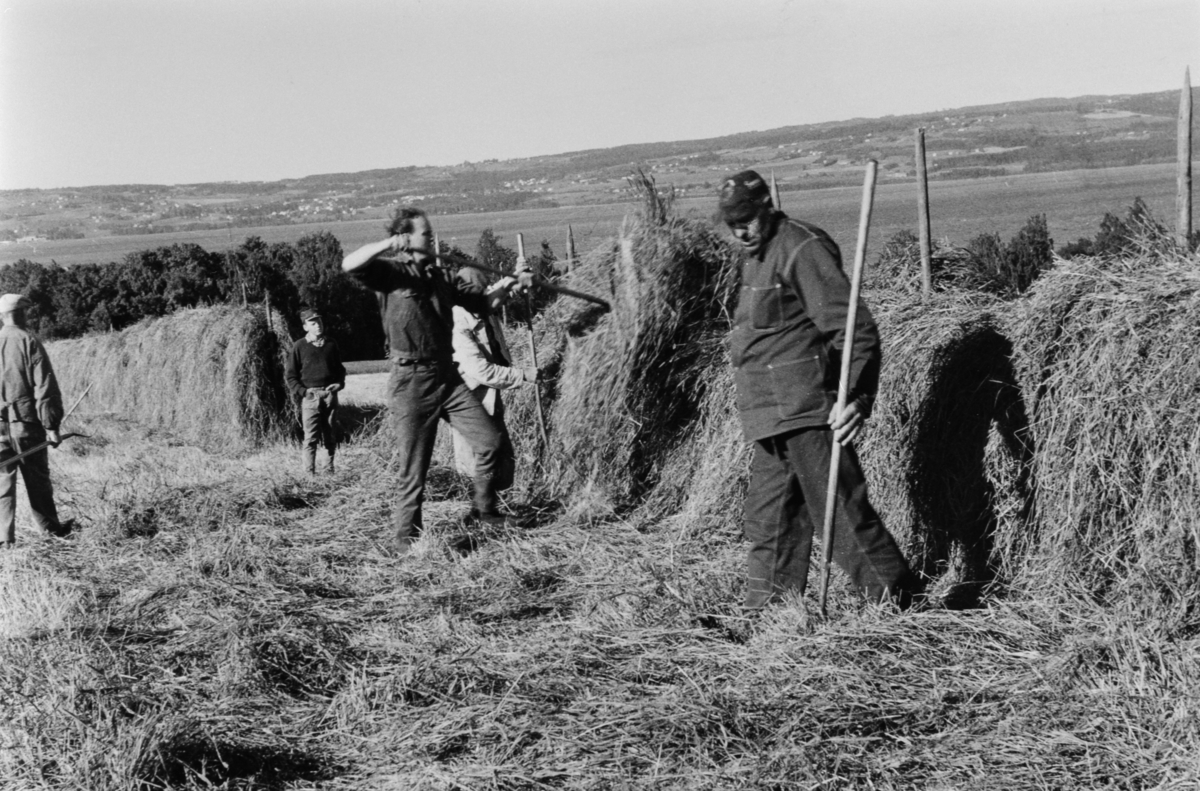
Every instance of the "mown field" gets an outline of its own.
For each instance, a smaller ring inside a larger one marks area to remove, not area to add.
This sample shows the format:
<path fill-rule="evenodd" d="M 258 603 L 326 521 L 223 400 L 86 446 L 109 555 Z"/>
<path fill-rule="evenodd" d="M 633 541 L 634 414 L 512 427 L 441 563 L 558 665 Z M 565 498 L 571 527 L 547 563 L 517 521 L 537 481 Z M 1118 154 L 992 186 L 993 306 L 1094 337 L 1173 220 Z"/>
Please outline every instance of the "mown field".
<path fill-rule="evenodd" d="M 1058 244 L 1093 235 L 1104 212 L 1122 213 L 1137 197 L 1142 197 L 1158 216 L 1172 217 L 1176 176 L 1172 165 L 1150 165 L 1132 167 L 1033 174 L 999 178 L 932 182 L 930 187 L 933 235 L 960 244 L 979 234 L 992 231 L 1007 237 L 1016 232 L 1032 213 L 1046 213 L 1052 236 Z M 376 220 L 253 228 L 0 245 L 0 265 L 21 259 L 66 264 L 120 260 L 128 252 L 178 243 L 193 243 L 214 251 L 235 246 L 252 234 L 268 242 L 294 242 L 304 235 L 326 230 L 338 237 L 345 251 L 381 237 L 382 221 Z M 473 253 L 480 232 L 491 227 L 508 246 L 515 246 L 515 234 L 520 232 L 531 245 L 548 239 L 558 257 L 565 257 L 567 226 L 572 225 L 579 253 L 590 249 L 601 240 L 614 236 L 624 216 L 635 208 L 632 203 L 613 204 L 436 217 L 434 226 L 443 240 Z M 854 244 L 861 187 L 847 187 L 783 193 L 784 209 L 824 226 L 846 250 Z M 916 230 L 915 185 L 882 183 L 878 189 L 873 232 L 876 242 L 902 229 Z M 697 216 L 710 216 L 715 200 L 710 198 L 690 198 L 680 201 L 680 208 Z"/>
<path fill-rule="evenodd" d="M 1200 429 L 1193 406 L 1200 380 L 1191 341 L 1200 333 L 1200 259 L 1151 228 L 1124 257 L 1059 261 L 1019 298 L 947 287 L 930 297 L 885 285 L 868 292 L 886 344 L 882 390 L 861 449 L 875 504 L 933 594 L 925 606 L 905 612 L 861 600 L 835 572 L 827 619 L 810 588 L 751 618 L 740 609 L 744 556 L 739 514 L 748 472 L 724 346 L 737 253 L 706 223 L 641 218 L 618 243 L 590 250 L 568 284 L 612 299 L 610 314 L 569 299 L 552 302 L 534 325 L 550 439 L 540 446 L 528 387 L 506 398 L 520 473 L 510 504 L 520 525 L 466 525 L 470 486 L 445 465 L 444 442 L 427 489 L 424 534 L 400 560 L 385 552 L 397 464 L 379 403 L 382 372 L 363 366 L 347 388 L 348 435 L 335 476 L 301 476 L 296 439 L 251 408 L 267 402 L 262 372 L 271 358 L 260 312 L 226 307 L 195 310 L 125 331 L 123 347 L 167 345 L 161 383 L 122 381 L 121 369 L 62 364 L 68 399 L 92 376 L 106 380 L 69 428 L 87 434 L 51 453 L 61 509 L 81 521 L 77 537 L 65 542 L 34 535 L 22 501 L 18 546 L 0 557 L 0 787 L 44 791 L 487 789 L 765 789 L 1184 791 L 1200 784 Z M 246 402 L 225 411 L 264 430 L 251 448 L 195 414 L 209 391 Z M 50 346 L 64 355 L 109 348 L 101 335 Z M 168 401 L 149 427 L 129 404 Z"/>

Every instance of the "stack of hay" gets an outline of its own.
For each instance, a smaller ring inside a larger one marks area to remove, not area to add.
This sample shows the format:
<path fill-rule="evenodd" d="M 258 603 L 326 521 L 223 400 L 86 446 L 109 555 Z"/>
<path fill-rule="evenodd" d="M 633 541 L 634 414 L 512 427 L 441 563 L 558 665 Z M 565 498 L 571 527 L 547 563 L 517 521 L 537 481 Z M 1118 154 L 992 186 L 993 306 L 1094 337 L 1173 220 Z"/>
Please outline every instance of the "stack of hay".
<path fill-rule="evenodd" d="M 885 354 L 880 396 L 861 449 L 874 502 L 911 560 L 943 596 L 962 593 L 973 602 L 984 590 L 1092 597 L 1107 602 L 1152 602 L 1155 611 L 1194 621 L 1200 566 L 1200 423 L 1195 414 L 1200 375 L 1191 347 L 1200 333 L 1200 268 L 1195 255 L 1148 244 L 1126 260 L 1059 262 L 1023 297 L 1011 301 L 952 287 L 923 299 L 907 280 L 893 288 L 878 279 L 866 298 L 881 328 Z M 537 446 L 531 391 L 514 393 L 510 417 L 528 490 L 591 507 L 593 512 L 631 514 L 648 526 L 668 515 L 683 519 L 685 541 L 720 524 L 735 536 L 746 477 L 747 448 L 741 439 L 725 347 L 734 295 L 737 254 L 707 223 L 670 219 L 629 223 L 615 243 L 591 253 L 571 275 L 570 286 L 611 298 L 613 313 L 561 298 L 537 322 L 552 446 L 543 454 Z"/>
<path fill-rule="evenodd" d="M 1077 259 L 1062 264 L 1038 282 L 1013 326 L 1026 400 L 1030 404 L 1035 436 L 1036 518 L 1029 532 L 1001 531 L 997 538 L 1005 554 L 1022 558 L 1019 569 L 1024 588 L 1035 591 L 1060 589 L 1104 603 L 1133 602 L 1149 613 L 1196 625 L 1200 586 L 1200 424 L 1197 414 L 1200 377 L 1194 346 L 1200 335 L 1200 259 L 1163 245 L 1148 245 L 1138 254 L 1119 260 Z"/>
<path fill-rule="evenodd" d="M 646 218 L 627 221 L 616 244 L 594 251 L 571 273 L 569 286 L 605 297 L 613 306 L 609 314 L 586 302 L 559 297 L 538 319 L 535 335 L 540 339 L 538 357 L 551 382 L 543 390 L 552 445 L 527 485 L 555 496 L 584 497 L 599 511 L 625 511 L 654 493 L 660 501 L 680 498 L 689 481 L 664 479 L 665 464 L 675 450 L 690 439 L 710 386 L 713 368 L 724 361 L 723 341 L 728 329 L 734 268 L 731 249 L 704 223 L 672 218 L 660 223 Z M 516 390 L 510 402 L 510 425 L 532 427 L 536 423 L 532 393 Z M 519 456 L 534 457 L 535 432 L 513 430 Z"/>
<path fill-rule="evenodd" d="M 168 316 L 145 321 L 121 331 L 50 343 L 47 349 L 66 397 L 92 386 L 83 409 L 87 413 L 108 412 L 178 436 L 181 440 L 215 450 L 244 449 L 283 435 L 293 422 L 292 409 L 283 387 L 281 322 L 276 318 L 269 324 L 263 311 L 230 306 L 187 309 Z"/>
<path fill-rule="evenodd" d="M 1002 523 L 1017 532 L 1028 516 L 1032 495 L 1029 478 L 1029 422 L 1014 368 L 1012 345 L 1000 326 L 1005 304 L 983 294 L 949 289 L 924 300 L 895 292 L 876 291 L 870 295 L 885 347 L 879 398 L 860 448 L 874 502 L 914 568 L 934 583 L 939 596 L 974 598 L 989 584 L 1008 579 L 1010 560 L 995 547 L 994 535 Z"/>

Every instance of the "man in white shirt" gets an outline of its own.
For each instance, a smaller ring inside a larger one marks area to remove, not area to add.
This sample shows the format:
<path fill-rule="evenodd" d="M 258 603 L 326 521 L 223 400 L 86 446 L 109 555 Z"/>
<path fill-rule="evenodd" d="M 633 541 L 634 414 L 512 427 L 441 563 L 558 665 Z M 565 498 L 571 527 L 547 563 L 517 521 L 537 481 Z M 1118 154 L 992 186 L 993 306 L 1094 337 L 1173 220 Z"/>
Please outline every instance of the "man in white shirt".
<path fill-rule="evenodd" d="M 514 368 L 498 316 L 494 314 L 478 315 L 459 305 L 453 307 L 453 357 L 464 383 L 480 401 L 502 435 L 501 457 L 493 478 L 496 491 L 504 491 L 512 486 L 515 470 L 515 453 L 504 421 L 504 405 L 499 391 L 538 381 L 537 368 Z M 475 455 L 470 446 L 459 433 L 453 431 L 457 469 L 461 474 L 474 475 Z M 488 291 L 507 286 L 504 280 L 488 288 L 484 272 L 464 266 L 459 273 L 459 279 L 474 287 Z"/>

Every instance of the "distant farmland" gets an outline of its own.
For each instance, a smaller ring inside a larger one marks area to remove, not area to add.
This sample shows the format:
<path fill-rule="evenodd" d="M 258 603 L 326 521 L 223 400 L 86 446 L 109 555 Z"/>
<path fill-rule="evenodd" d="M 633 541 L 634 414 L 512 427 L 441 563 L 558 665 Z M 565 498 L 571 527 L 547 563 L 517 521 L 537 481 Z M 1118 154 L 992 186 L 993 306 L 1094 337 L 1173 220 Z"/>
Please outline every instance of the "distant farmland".
<path fill-rule="evenodd" d="M 983 179 L 935 181 L 930 184 L 933 235 L 960 244 L 983 232 L 995 232 L 1006 238 L 1016 233 L 1031 214 L 1045 214 L 1056 245 L 1094 234 L 1105 211 L 1121 215 L 1137 196 L 1143 198 L 1158 217 L 1169 222 L 1174 215 L 1175 168 L 1168 164 L 1016 175 Z M 381 219 L 83 239 L 0 245 L 0 266 L 23 258 L 42 263 L 53 261 L 63 265 L 120 260 L 129 252 L 191 242 L 212 251 L 239 245 L 247 236 L 258 236 L 269 242 L 294 242 L 306 235 L 326 229 L 338 237 L 346 251 L 383 236 Z M 442 240 L 473 253 L 480 231 L 491 227 L 506 245 L 515 246 L 515 233 L 522 232 L 532 253 L 544 238 L 560 258 L 565 256 L 568 224 L 573 227 L 579 253 L 584 253 L 615 232 L 632 203 L 613 204 L 440 216 L 435 217 L 435 227 Z M 788 192 L 795 179 L 782 180 L 784 210 L 825 227 L 847 251 L 853 246 L 862 188 L 855 186 Z M 892 184 L 882 181 L 877 192 L 872 234 L 873 246 L 902 229 L 916 230 L 915 184 Z M 714 210 L 714 198 L 689 198 L 679 202 L 683 212 L 705 217 Z"/>

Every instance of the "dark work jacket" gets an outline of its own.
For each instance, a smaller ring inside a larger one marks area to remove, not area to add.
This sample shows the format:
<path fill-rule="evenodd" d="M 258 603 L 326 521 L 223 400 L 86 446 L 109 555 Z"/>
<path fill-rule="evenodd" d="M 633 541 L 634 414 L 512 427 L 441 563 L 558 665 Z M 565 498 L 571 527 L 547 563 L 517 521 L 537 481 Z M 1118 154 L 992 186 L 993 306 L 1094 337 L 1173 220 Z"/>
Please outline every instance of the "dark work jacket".
<path fill-rule="evenodd" d="M 57 430 L 63 417 L 62 397 L 56 377 L 44 348 L 38 339 L 25 330 L 11 324 L 0 328 L 0 403 L 10 404 L 0 412 L 0 421 L 8 422 L 39 423 L 47 430 Z"/>
<path fill-rule="evenodd" d="M 452 365 L 453 304 L 458 304 L 478 315 L 487 314 L 487 299 L 482 290 L 475 286 L 450 277 L 432 265 L 423 267 L 410 260 L 378 258 L 351 272 L 358 280 L 377 294 L 391 359 L 434 360 Z"/>
<path fill-rule="evenodd" d="M 802 428 L 827 426 L 829 414 L 836 400 L 850 289 L 836 243 L 822 229 L 779 213 L 773 218 L 774 230 L 758 256 L 746 257 L 741 275 L 741 287 L 729 344 L 734 367 L 738 407 L 746 439 L 754 441 Z M 859 300 L 848 399 L 857 399 L 868 413 L 877 389 L 881 357 L 879 334 L 868 308 Z"/>

